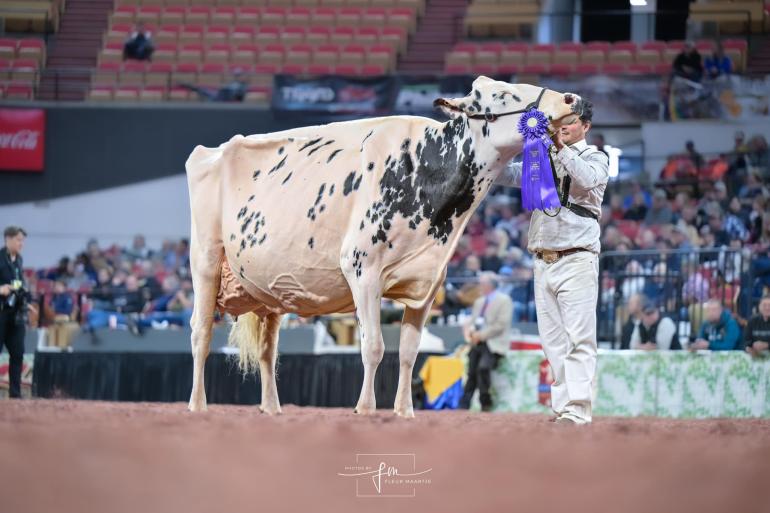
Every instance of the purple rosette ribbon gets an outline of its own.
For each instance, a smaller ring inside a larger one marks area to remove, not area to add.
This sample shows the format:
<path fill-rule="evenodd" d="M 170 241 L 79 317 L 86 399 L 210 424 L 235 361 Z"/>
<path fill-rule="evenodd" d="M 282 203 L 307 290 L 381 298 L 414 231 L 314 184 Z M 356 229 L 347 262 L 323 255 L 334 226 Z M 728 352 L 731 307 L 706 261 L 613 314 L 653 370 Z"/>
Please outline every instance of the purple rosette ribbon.
<path fill-rule="evenodd" d="M 523 135 L 524 141 L 521 184 L 522 202 L 523 207 L 529 211 L 562 207 L 558 196 L 548 151 L 552 142 L 547 135 L 548 122 L 544 114 L 540 110 L 532 109 L 523 114 L 519 120 L 518 131 Z"/>

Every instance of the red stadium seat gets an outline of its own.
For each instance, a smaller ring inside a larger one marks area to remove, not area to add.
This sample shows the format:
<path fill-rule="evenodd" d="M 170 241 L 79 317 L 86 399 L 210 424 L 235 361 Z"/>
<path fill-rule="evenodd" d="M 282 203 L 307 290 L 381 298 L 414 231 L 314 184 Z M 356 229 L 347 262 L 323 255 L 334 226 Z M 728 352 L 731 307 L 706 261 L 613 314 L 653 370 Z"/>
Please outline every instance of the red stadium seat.
<path fill-rule="evenodd" d="M 380 65 L 374 65 L 368 64 L 370 65 L 365 65 L 361 67 L 360 74 L 364 76 L 381 76 L 386 74 L 387 72 L 385 67 Z"/>
<path fill-rule="evenodd" d="M 549 66 L 542 64 L 526 64 L 521 69 L 522 73 L 531 74 L 547 74 Z"/>
<path fill-rule="evenodd" d="M 355 65 L 342 64 L 344 65 L 338 65 L 334 67 L 334 74 L 344 76 L 355 76 L 359 74 L 359 67 Z"/>
<path fill-rule="evenodd" d="M 333 69 L 331 66 L 319 64 L 312 64 L 307 67 L 308 74 L 313 75 L 327 75 L 332 74 Z"/>
<path fill-rule="evenodd" d="M 627 69 L 626 65 L 622 64 L 615 64 L 609 63 L 602 66 L 602 73 L 609 75 L 620 75 L 625 74 Z"/>
<path fill-rule="evenodd" d="M 470 66 L 466 65 L 447 65 L 444 69 L 444 74 L 449 75 L 464 75 L 469 74 L 470 70 Z"/>
<path fill-rule="evenodd" d="M 549 70 L 550 74 L 560 76 L 565 76 L 570 75 L 573 71 L 573 65 L 565 63 L 555 63 L 551 65 Z"/>
<path fill-rule="evenodd" d="M 498 68 L 498 74 L 503 75 L 513 75 L 519 73 L 521 69 L 520 65 L 514 64 L 501 64 Z"/>
<path fill-rule="evenodd" d="M 646 74 L 652 74 L 654 69 L 652 65 L 648 64 L 632 64 L 628 66 L 628 74 L 635 74 L 639 75 Z"/>
<path fill-rule="evenodd" d="M 599 73 L 599 66 L 595 64 L 586 64 L 582 63 L 575 66 L 575 73 L 579 75 L 593 75 Z"/>
<path fill-rule="evenodd" d="M 494 76 L 497 72 L 497 65 L 491 64 L 472 64 L 471 67 L 471 73 L 475 75 L 479 75 Z"/>

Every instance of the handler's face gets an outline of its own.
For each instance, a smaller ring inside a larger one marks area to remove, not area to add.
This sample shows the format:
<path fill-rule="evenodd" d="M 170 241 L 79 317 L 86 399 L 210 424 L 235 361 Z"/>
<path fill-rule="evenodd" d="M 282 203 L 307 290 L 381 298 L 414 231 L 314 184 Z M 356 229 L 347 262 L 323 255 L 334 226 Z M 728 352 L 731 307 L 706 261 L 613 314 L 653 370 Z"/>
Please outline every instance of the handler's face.
<path fill-rule="evenodd" d="M 570 115 L 562 119 L 560 128 L 559 129 L 561 139 L 563 144 L 570 145 L 585 138 L 588 131 L 590 130 L 591 124 L 582 122 L 577 115 Z"/>

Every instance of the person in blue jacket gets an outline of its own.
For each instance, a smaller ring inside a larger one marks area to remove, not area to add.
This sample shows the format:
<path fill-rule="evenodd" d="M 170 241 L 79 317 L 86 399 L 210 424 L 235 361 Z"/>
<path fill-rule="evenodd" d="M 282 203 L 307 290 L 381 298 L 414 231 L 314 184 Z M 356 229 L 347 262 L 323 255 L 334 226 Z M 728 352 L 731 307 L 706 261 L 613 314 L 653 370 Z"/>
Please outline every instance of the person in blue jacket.
<path fill-rule="evenodd" d="M 705 318 L 700 328 L 698 337 L 689 347 L 690 350 L 708 349 L 713 351 L 724 350 L 740 350 L 739 344 L 741 335 L 740 327 L 737 322 L 730 312 L 724 309 L 720 301 L 712 299 L 705 304 Z"/>

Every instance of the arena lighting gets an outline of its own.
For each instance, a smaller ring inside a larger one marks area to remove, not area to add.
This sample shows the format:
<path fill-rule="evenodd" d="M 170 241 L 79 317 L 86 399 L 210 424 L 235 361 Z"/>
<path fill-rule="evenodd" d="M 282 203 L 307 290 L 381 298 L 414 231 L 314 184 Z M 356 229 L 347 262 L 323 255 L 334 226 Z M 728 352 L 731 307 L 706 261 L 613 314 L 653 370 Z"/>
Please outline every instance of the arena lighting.
<path fill-rule="evenodd" d="M 645 0 L 629 0 L 631 6 L 645 6 L 647 5 L 647 1 Z"/>

